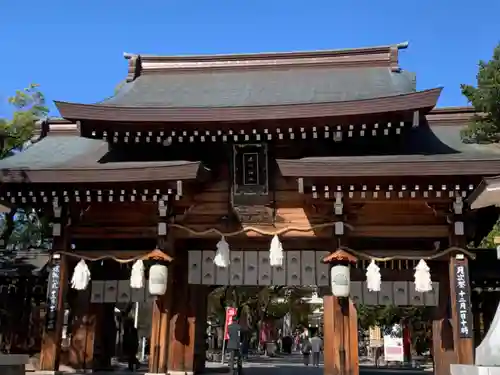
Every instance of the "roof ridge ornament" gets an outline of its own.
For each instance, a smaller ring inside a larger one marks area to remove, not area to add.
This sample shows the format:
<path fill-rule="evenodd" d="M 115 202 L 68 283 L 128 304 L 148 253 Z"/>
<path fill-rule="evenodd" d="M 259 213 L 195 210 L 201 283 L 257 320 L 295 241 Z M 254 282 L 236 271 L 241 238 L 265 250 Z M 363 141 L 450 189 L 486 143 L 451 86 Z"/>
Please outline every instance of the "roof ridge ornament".
<path fill-rule="evenodd" d="M 396 47 L 399 49 L 405 49 L 409 47 L 409 41 L 406 41 L 396 44 Z"/>
<path fill-rule="evenodd" d="M 125 53 L 123 54 L 124 58 L 128 60 L 128 73 L 126 78 L 126 82 L 130 82 L 134 81 L 137 77 L 139 77 L 142 71 L 141 55 L 137 54 Z"/>

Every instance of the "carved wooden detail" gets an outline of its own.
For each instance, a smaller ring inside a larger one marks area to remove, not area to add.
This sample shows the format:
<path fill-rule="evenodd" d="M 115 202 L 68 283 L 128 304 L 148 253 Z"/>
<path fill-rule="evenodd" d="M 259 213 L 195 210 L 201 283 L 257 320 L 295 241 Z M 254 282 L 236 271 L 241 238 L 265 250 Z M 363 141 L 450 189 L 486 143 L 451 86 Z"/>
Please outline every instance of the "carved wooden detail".
<path fill-rule="evenodd" d="M 347 262 L 351 263 L 355 263 L 359 260 L 355 256 L 351 254 L 347 251 L 343 249 L 339 249 L 335 251 L 324 257 L 322 261 L 325 263 L 331 263 L 337 261 Z"/>

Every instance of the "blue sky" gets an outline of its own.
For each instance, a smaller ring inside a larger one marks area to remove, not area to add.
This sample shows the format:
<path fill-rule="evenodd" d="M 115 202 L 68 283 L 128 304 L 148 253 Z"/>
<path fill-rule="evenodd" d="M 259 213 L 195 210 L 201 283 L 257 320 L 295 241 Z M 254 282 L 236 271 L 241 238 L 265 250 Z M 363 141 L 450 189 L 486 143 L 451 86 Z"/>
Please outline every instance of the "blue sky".
<path fill-rule="evenodd" d="M 116 0 L 26 0 L 22 1 L 1 1 L 0 9 L 0 116 L 5 116 L 11 111 L 5 101 L 10 94 L 32 82 L 38 83 L 48 99 L 88 103 L 95 102 L 112 95 L 115 86 L 126 76 L 127 70 L 123 52 L 158 54 L 232 53 L 330 49 L 410 42 L 409 48 L 401 53 L 401 64 L 404 69 L 417 72 L 417 84 L 419 89 L 445 86 L 439 106 L 466 105 L 459 88 L 460 83 L 474 83 L 478 60 L 490 58 L 493 48 L 500 40 L 500 0 L 467 1 L 463 0 L 353 0 L 349 1 L 321 0 L 300 1 L 296 0 L 150 0 L 146 1 Z M 51 115 L 58 115 L 51 102 Z"/>

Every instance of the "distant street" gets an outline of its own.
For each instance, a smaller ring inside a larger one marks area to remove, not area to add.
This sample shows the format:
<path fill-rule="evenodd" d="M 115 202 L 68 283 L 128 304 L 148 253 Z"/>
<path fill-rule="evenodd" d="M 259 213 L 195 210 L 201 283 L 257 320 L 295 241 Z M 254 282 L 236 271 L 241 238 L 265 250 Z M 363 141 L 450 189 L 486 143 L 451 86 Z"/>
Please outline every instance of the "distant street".
<path fill-rule="evenodd" d="M 323 366 L 316 368 L 310 365 L 305 367 L 302 362 L 302 356 L 299 354 L 294 354 L 290 355 L 272 358 L 261 356 L 252 356 L 244 364 L 243 375 L 323 375 Z M 365 364 L 360 367 L 360 375 L 397 375 L 403 373 L 406 375 L 423 375 L 428 374 L 432 371 L 425 371 L 421 369 L 391 368 L 381 367 L 377 368 L 369 364 Z M 229 374 L 227 366 L 219 363 L 211 362 L 207 362 L 205 375 L 220 374 Z M 115 370 L 114 375 L 122 374 L 132 374 L 125 370 L 123 372 Z M 139 371 L 135 374 L 142 374 L 147 373 L 146 366 L 143 366 L 142 371 Z"/>
<path fill-rule="evenodd" d="M 302 362 L 302 356 L 299 354 L 294 354 L 289 356 L 276 358 L 272 358 L 256 356 L 250 358 L 244 365 L 244 375 L 319 375 L 323 374 L 323 366 L 316 368 L 310 365 L 305 367 Z M 420 375 L 430 373 L 420 369 L 385 368 L 387 367 L 376 368 L 371 365 L 364 365 L 360 367 L 360 375 L 394 375 L 403 373 L 409 375 Z M 221 372 L 221 367 L 217 364 L 207 364 L 208 368 L 214 366 L 214 371 Z M 208 369 L 207 373 L 211 373 Z"/>

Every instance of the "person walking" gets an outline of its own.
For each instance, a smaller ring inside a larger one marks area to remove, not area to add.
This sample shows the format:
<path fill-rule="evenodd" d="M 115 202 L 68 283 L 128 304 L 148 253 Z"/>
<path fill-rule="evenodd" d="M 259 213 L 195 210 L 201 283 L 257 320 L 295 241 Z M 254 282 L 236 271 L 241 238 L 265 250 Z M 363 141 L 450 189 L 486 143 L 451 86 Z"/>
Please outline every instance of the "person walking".
<path fill-rule="evenodd" d="M 323 348 L 323 341 L 319 336 L 317 331 L 311 339 L 310 338 L 312 357 L 312 362 L 313 366 L 318 367 L 319 367 L 320 358 L 320 354 Z"/>
<path fill-rule="evenodd" d="M 305 366 L 308 366 L 310 361 L 310 356 L 312 347 L 310 339 L 307 336 L 303 338 L 302 345 L 303 362 Z"/>
<path fill-rule="evenodd" d="M 241 374 L 242 362 L 242 354 L 241 350 L 242 334 L 242 328 L 238 321 L 238 317 L 234 316 L 233 319 L 232 324 L 229 325 L 227 329 L 229 338 L 227 341 L 226 349 L 227 349 L 230 355 L 229 364 L 230 371 L 234 373 L 234 367 L 236 362 L 237 373 Z"/>
<path fill-rule="evenodd" d="M 137 358 L 137 354 L 139 346 L 139 341 L 137 328 L 135 328 L 134 323 L 131 318 L 124 321 L 123 349 L 123 351 L 127 358 L 128 366 L 128 370 L 132 371 L 136 370 L 139 366 L 139 362 Z"/>

